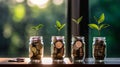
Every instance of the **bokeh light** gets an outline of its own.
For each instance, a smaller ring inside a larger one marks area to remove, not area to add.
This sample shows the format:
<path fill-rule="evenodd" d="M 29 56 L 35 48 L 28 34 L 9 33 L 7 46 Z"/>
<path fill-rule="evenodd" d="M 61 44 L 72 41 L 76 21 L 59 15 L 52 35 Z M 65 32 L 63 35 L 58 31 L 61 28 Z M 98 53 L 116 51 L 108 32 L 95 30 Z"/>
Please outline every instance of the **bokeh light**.
<path fill-rule="evenodd" d="M 56 5 L 60 5 L 65 1 L 63 0 L 53 0 L 53 3 Z"/>
<path fill-rule="evenodd" d="M 15 6 L 13 12 L 14 12 L 13 16 L 13 20 L 16 22 L 21 22 L 19 21 L 23 20 L 24 16 L 25 18 L 25 11 L 26 13 L 25 8 L 23 5 L 19 4 L 20 5 Z"/>
<path fill-rule="evenodd" d="M 10 24 L 5 24 L 3 28 L 3 35 L 5 38 L 9 38 L 11 36 L 12 32 L 12 28 Z"/>
<path fill-rule="evenodd" d="M 38 6 L 40 8 L 46 8 L 47 6 L 47 4 L 49 0 L 28 0 L 27 2 L 29 6 Z"/>
<path fill-rule="evenodd" d="M 12 45 L 17 46 L 15 47 L 20 47 L 19 43 L 20 44 L 22 42 L 19 35 L 16 33 L 15 32 L 11 39 Z"/>

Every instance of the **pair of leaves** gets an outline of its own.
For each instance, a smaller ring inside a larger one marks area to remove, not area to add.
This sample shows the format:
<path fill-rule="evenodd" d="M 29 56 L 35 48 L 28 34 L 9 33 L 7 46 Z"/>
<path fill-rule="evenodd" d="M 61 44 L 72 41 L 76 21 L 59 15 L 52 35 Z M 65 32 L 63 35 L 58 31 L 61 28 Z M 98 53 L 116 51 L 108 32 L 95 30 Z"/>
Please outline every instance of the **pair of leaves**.
<path fill-rule="evenodd" d="M 32 29 L 36 30 L 36 31 L 41 29 L 43 26 L 43 24 L 38 24 L 40 25 L 34 26 L 33 25 Z"/>
<path fill-rule="evenodd" d="M 96 24 L 89 24 L 88 26 L 93 29 L 100 30 L 104 28 L 106 28 L 111 25 L 107 24 L 102 24 L 99 26 Z"/>
<path fill-rule="evenodd" d="M 55 27 L 56 27 L 58 31 L 59 31 L 64 28 L 65 24 L 61 24 L 60 21 L 57 20 L 56 23 Z"/>
<path fill-rule="evenodd" d="M 72 22 L 73 21 L 78 24 L 80 23 L 83 18 L 83 16 L 79 17 L 81 18 L 76 19 L 72 18 Z"/>

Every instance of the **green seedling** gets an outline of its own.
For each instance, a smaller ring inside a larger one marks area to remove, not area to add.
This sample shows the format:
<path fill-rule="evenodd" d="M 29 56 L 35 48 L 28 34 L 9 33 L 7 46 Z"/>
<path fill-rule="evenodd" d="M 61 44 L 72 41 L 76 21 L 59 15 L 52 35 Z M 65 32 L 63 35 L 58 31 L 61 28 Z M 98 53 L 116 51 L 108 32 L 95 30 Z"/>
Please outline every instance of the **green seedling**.
<path fill-rule="evenodd" d="M 58 32 L 59 32 L 65 27 L 65 23 L 63 24 L 61 24 L 61 22 L 57 20 L 56 23 L 55 27 L 57 28 Z"/>
<path fill-rule="evenodd" d="M 77 31 L 76 34 L 79 34 L 79 25 L 83 18 L 83 16 L 80 17 L 76 19 L 72 18 L 72 21 L 77 24 L 75 28 L 77 28 L 75 30 Z"/>
<path fill-rule="evenodd" d="M 82 21 L 83 17 L 82 15 L 80 18 L 76 19 L 72 18 L 72 21 L 78 24 Z"/>
<path fill-rule="evenodd" d="M 99 18 L 97 18 L 94 16 L 95 21 L 96 19 L 97 24 L 92 23 L 87 25 L 92 29 L 94 29 L 98 31 L 98 35 L 100 36 L 101 34 L 101 30 L 108 27 L 109 26 L 111 25 L 107 24 L 103 24 L 104 19 L 105 21 L 105 16 L 103 12 Z"/>
<path fill-rule="evenodd" d="M 34 29 L 37 36 L 39 34 L 39 30 L 43 27 L 43 24 L 38 24 L 40 25 L 34 26 L 32 27 L 33 31 Z"/>

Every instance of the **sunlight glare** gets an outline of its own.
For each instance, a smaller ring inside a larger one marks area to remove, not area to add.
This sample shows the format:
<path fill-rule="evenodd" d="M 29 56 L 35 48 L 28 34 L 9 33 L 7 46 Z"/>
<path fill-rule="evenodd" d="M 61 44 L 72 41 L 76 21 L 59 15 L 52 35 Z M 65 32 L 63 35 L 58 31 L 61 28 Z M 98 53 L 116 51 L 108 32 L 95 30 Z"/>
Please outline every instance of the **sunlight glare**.
<path fill-rule="evenodd" d="M 52 58 L 49 58 L 45 57 L 47 58 L 42 58 L 42 64 L 52 64 Z"/>

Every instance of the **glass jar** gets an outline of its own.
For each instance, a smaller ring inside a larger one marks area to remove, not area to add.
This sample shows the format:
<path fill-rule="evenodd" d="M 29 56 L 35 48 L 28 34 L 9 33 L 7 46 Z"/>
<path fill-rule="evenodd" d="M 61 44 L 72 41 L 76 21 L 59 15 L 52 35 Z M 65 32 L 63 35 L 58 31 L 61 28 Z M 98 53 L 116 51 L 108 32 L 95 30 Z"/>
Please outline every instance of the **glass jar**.
<path fill-rule="evenodd" d="M 41 62 L 43 55 L 43 37 L 41 36 L 31 36 L 29 42 L 29 57 L 32 63 L 33 62 Z"/>
<path fill-rule="evenodd" d="M 61 61 L 63 60 L 65 55 L 65 51 L 63 50 L 65 50 L 64 45 L 65 47 L 64 36 L 52 36 L 51 40 L 52 38 L 51 45 L 51 54 L 53 61 L 60 60 L 58 61 L 62 60 Z"/>
<path fill-rule="evenodd" d="M 92 47 L 93 51 L 93 57 L 96 63 L 97 62 L 103 62 L 105 57 L 106 57 L 106 41 L 105 37 L 94 37 L 93 40 L 93 49 Z"/>
<path fill-rule="evenodd" d="M 71 53 L 72 61 L 75 62 L 83 62 L 85 58 L 85 46 L 84 37 L 78 36 L 72 36 L 72 42 L 71 49 Z"/>

